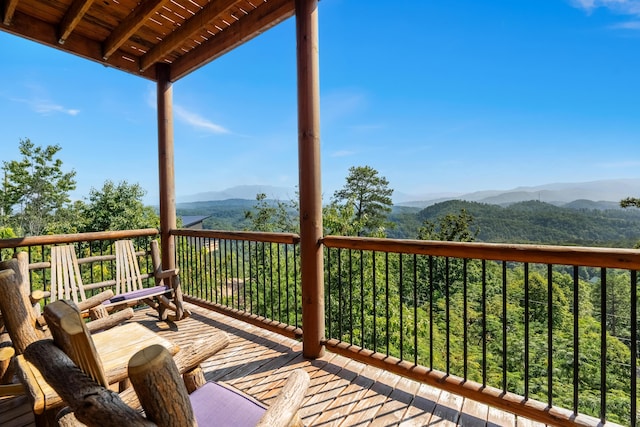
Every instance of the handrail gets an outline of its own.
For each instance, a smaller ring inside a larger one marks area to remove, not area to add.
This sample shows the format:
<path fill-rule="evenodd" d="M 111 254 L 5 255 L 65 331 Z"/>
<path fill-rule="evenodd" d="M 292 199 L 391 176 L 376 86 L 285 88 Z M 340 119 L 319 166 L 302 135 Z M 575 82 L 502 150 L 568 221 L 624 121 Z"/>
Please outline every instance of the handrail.
<path fill-rule="evenodd" d="M 197 237 L 223 239 L 262 242 L 269 243 L 292 244 L 297 244 L 300 240 L 299 235 L 291 233 L 259 232 L 235 231 L 203 230 L 179 229 L 172 229 L 169 234 L 176 236 Z"/>
<path fill-rule="evenodd" d="M 0 249 L 14 248 L 24 246 L 48 245 L 100 240 L 113 240 L 136 237 L 141 237 L 154 236 L 160 233 L 154 228 L 147 228 L 148 229 L 112 231 L 81 233 L 36 236 L 30 236 L 6 239 L 0 239 Z"/>
<path fill-rule="evenodd" d="M 569 265 L 592 267 L 615 268 L 634 270 L 640 270 L 640 250 L 611 248 L 551 246 L 518 244 L 507 244 L 464 242 L 453 242 L 393 239 L 358 237 L 326 236 L 321 241 L 327 248 L 339 248 L 357 250 L 366 250 L 410 254 L 452 257 L 466 259 L 478 259 L 535 263 Z"/>

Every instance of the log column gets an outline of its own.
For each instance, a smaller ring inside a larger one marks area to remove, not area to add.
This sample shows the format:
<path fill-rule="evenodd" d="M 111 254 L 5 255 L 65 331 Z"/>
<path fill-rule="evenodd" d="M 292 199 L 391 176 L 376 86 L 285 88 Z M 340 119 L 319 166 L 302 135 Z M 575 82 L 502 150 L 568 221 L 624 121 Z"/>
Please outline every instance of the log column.
<path fill-rule="evenodd" d="M 166 64 L 156 64 L 157 82 L 158 139 L 159 193 L 160 219 L 160 227 L 162 255 L 162 264 L 166 270 L 175 268 L 175 245 L 174 238 L 170 234 L 170 230 L 176 228 L 175 183 L 174 160 L 174 139 L 172 105 L 172 85 L 170 81 L 170 66 Z"/>
<path fill-rule="evenodd" d="M 321 342 L 325 335 L 324 314 L 324 275 L 323 250 L 320 240 L 323 234 L 320 156 L 320 123 L 318 31 L 317 0 L 295 0 L 297 51 L 298 129 L 299 171 L 300 213 L 300 242 L 302 297 L 303 355 L 309 358 L 321 357 L 324 353 L 324 348 Z"/>

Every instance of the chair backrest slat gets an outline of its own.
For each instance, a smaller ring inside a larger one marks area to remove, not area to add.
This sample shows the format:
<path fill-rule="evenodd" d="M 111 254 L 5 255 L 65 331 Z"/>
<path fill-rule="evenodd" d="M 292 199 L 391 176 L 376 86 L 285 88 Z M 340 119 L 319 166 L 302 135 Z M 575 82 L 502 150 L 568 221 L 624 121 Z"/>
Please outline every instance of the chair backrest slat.
<path fill-rule="evenodd" d="M 116 252 L 116 295 L 128 292 L 139 290 L 143 288 L 138 260 L 132 240 L 119 240 L 115 242 Z"/>
<path fill-rule="evenodd" d="M 85 292 L 74 246 L 72 245 L 63 245 L 61 246 L 53 246 L 51 249 L 51 302 L 61 299 L 71 299 L 77 303 L 86 299 Z"/>

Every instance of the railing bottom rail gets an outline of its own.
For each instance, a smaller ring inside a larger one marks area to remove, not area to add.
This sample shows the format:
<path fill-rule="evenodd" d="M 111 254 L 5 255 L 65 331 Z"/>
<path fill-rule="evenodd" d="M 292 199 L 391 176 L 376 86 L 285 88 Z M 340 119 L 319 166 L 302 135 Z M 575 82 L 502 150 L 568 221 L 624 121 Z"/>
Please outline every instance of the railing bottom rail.
<path fill-rule="evenodd" d="M 335 353 L 397 374 L 476 401 L 549 425 L 560 426 L 579 426 L 588 427 L 603 426 L 600 419 L 581 414 L 576 414 L 569 410 L 551 406 L 533 399 L 526 399 L 522 396 L 495 388 L 487 386 L 439 371 L 405 361 L 334 339 L 330 339 L 323 342 L 328 350 Z M 607 426 L 619 426 L 616 424 L 607 422 Z"/>
<path fill-rule="evenodd" d="M 286 337 L 298 340 L 302 338 L 302 329 L 286 324 L 240 310 L 234 309 L 226 306 L 190 296 L 184 295 L 184 301 L 234 318 L 256 326 L 282 335 Z"/>

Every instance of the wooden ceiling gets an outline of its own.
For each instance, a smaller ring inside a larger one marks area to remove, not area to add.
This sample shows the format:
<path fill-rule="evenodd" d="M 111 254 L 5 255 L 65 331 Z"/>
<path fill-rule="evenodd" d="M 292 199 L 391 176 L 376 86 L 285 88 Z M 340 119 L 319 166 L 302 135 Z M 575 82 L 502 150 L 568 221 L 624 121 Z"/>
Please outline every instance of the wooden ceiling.
<path fill-rule="evenodd" d="M 169 64 L 171 82 L 175 81 L 292 16 L 296 7 L 293 0 L 0 0 L 1 30 L 131 73 L 156 81 L 156 63 Z"/>

